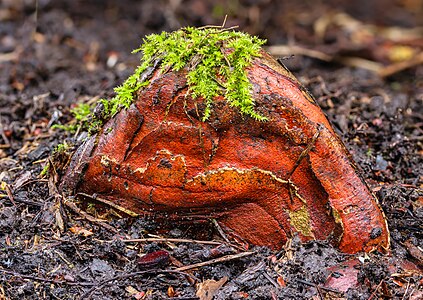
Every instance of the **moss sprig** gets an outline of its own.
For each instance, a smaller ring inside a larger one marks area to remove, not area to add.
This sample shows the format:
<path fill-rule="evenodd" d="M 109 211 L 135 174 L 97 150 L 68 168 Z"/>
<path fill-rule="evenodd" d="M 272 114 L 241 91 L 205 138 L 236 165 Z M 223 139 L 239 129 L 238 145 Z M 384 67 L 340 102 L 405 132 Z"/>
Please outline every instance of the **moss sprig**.
<path fill-rule="evenodd" d="M 92 107 L 88 115 L 85 107 L 74 110 L 76 119 L 85 130 L 94 131 L 106 120 L 110 118 L 124 108 L 128 108 L 133 102 L 136 93 L 141 89 L 149 84 L 149 80 L 142 75 L 158 61 L 161 72 L 166 72 L 170 70 L 178 71 L 186 67 L 188 68 L 187 79 L 188 87 L 192 97 L 204 99 L 205 107 L 202 120 L 206 121 L 210 116 L 213 104 L 213 100 L 216 96 L 223 95 L 231 106 L 238 108 L 242 113 L 260 121 L 266 121 L 266 117 L 259 114 L 254 109 L 255 103 L 251 93 L 252 86 L 248 79 L 246 69 L 252 62 L 254 58 L 260 56 L 260 50 L 265 41 L 248 34 L 218 27 L 210 27 L 198 28 L 188 27 L 170 33 L 166 32 L 146 36 L 141 46 L 132 53 L 142 52 L 141 63 L 130 77 L 121 85 L 114 89 L 116 96 L 109 100 L 101 99 L 96 107 L 101 106 L 101 113 L 96 112 Z M 87 124 L 88 120 L 92 124 Z"/>

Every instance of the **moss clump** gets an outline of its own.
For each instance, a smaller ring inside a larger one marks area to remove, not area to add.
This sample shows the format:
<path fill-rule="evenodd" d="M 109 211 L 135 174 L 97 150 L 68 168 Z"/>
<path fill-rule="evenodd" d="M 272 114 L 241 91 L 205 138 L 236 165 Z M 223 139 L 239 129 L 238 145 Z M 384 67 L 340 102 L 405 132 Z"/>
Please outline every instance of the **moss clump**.
<path fill-rule="evenodd" d="M 224 95 L 230 105 L 236 107 L 244 114 L 252 117 L 257 120 L 263 121 L 267 118 L 259 114 L 254 109 L 254 100 L 251 94 L 252 86 L 248 79 L 245 68 L 249 66 L 254 58 L 260 56 L 260 49 L 265 41 L 244 33 L 218 27 L 193 28 L 189 27 L 170 33 L 164 32 L 147 36 L 143 39 L 143 44 L 132 53 L 142 52 L 141 63 L 134 72 L 122 85 L 115 88 L 116 96 L 109 100 L 99 100 L 103 112 L 99 115 L 93 112 L 89 118 L 84 107 L 81 114 L 76 110 L 76 118 L 91 129 L 99 126 L 98 120 L 106 120 L 114 115 L 123 108 L 128 108 L 132 103 L 136 92 L 150 83 L 143 74 L 158 61 L 161 72 L 166 72 L 170 70 L 177 71 L 188 67 L 187 79 L 189 90 L 193 97 L 200 97 L 204 99 L 205 109 L 202 118 L 204 122 L 210 115 L 214 96 Z M 93 124 L 86 124 L 88 120 Z"/>

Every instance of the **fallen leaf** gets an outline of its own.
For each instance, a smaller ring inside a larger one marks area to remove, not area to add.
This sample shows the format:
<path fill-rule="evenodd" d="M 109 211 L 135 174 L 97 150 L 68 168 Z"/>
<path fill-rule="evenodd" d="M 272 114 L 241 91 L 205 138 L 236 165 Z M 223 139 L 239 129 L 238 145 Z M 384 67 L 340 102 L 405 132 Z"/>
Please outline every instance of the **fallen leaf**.
<path fill-rule="evenodd" d="M 93 232 L 84 228 L 77 226 L 72 226 L 74 227 L 70 227 L 69 230 L 70 231 L 75 234 L 84 235 L 82 236 L 87 237 L 93 234 Z"/>
<path fill-rule="evenodd" d="M 197 286 L 197 290 L 196 294 L 200 299 L 201 300 L 212 300 L 217 291 L 225 284 L 228 279 L 229 278 L 225 276 L 218 281 L 212 280 L 206 280 L 201 283 L 200 282 Z"/>
<path fill-rule="evenodd" d="M 175 297 L 176 294 L 174 288 L 171 286 L 169 286 L 167 292 L 168 297 L 172 298 Z"/>
<path fill-rule="evenodd" d="M 357 279 L 357 275 L 359 270 L 354 267 L 360 264 L 359 260 L 353 259 L 354 260 L 347 261 L 329 268 L 328 269 L 331 273 L 327 279 L 324 286 L 333 289 L 337 290 L 341 292 L 345 292 L 351 288 L 356 288 L 359 284 Z"/>
<path fill-rule="evenodd" d="M 278 284 L 282 287 L 286 287 L 286 283 L 282 276 L 278 276 L 277 281 Z"/>

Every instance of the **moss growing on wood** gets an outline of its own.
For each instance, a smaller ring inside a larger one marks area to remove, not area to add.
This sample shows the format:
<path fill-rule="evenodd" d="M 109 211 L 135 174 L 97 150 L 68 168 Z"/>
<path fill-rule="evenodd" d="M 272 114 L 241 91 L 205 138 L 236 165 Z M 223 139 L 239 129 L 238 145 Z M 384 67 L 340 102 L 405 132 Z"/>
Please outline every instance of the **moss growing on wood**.
<path fill-rule="evenodd" d="M 85 108 L 80 112 L 75 110 L 76 119 L 87 129 L 94 131 L 101 125 L 98 121 L 108 119 L 124 108 L 128 108 L 133 102 L 136 92 L 150 83 L 147 79 L 142 75 L 158 61 L 161 72 L 178 71 L 186 67 L 188 68 L 187 79 L 189 91 L 194 98 L 204 98 L 205 108 L 202 118 L 205 122 L 209 117 L 212 109 L 214 96 L 222 95 L 226 98 L 230 105 L 236 107 L 244 114 L 262 122 L 267 119 L 254 110 L 254 100 L 251 94 L 252 86 L 247 77 L 246 68 L 251 64 L 254 57 L 260 56 L 260 50 L 265 41 L 244 33 L 218 27 L 195 28 L 189 27 L 170 33 L 164 32 L 147 36 L 143 39 L 143 44 L 132 53 L 142 52 L 141 63 L 134 72 L 122 85 L 115 88 L 116 96 L 109 100 L 100 99 L 101 114 L 93 112 L 89 118 L 86 113 Z"/>

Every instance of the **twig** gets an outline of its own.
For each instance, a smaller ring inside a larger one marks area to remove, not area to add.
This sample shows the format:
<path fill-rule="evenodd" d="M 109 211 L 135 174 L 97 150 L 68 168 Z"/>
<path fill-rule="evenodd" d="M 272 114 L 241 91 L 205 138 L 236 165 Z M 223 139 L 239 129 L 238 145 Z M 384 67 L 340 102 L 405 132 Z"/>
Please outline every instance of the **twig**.
<path fill-rule="evenodd" d="M 269 53 L 276 56 L 297 55 L 301 55 L 309 57 L 318 59 L 324 61 L 329 62 L 333 61 L 333 57 L 322 52 L 315 50 L 306 48 L 299 46 L 277 45 L 273 45 L 275 46 L 270 46 L 266 48 Z"/>
<path fill-rule="evenodd" d="M 368 299 L 369 300 L 371 300 L 376 294 L 378 290 L 382 284 L 384 280 L 385 279 L 382 279 L 375 289 L 373 293 L 372 293 Z"/>
<path fill-rule="evenodd" d="M 204 29 L 214 28 L 219 29 L 217 32 L 218 33 L 226 31 L 228 31 L 239 28 L 239 26 L 238 25 L 226 28 L 222 28 L 222 26 L 220 25 L 206 25 L 204 26 L 196 28 L 201 30 Z"/>
<path fill-rule="evenodd" d="M 227 243 L 230 243 L 230 241 L 227 237 L 225 233 L 221 227 L 216 220 L 216 219 L 212 218 L 214 219 L 211 219 L 212 222 L 215 227 L 218 231 L 219 233 L 222 237 Z"/>
<path fill-rule="evenodd" d="M 17 202 L 22 203 L 28 205 L 30 205 L 40 207 L 44 206 L 44 203 L 39 203 L 34 201 L 21 199 L 17 198 L 15 198 L 14 201 Z"/>
<path fill-rule="evenodd" d="M 0 62 L 5 62 L 12 61 L 18 59 L 19 56 L 19 52 L 18 51 L 14 51 L 9 53 L 0 54 Z"/>
<path fill-rule="evenodd" d="M 402 300 L 404 300 L 408 292 L 409 287 L 410 285 L 410 281 L 407 281 L 407 284 L 405 292 L 402 298 Z M 411 293 L 410 295 L 410 300 L 411 298 Z"/>
<path fill-rule="evenodd" d="M 319 125 L 316 132 L 313 136 L 311 140 L 307 145 L 307 146 L 301 153 L 290 172 L 286 175 L 288 175 L 287 178 L 290 179 L 293 174 L 304 158 L 310 151 L 311 149 L 314 145 L 316 141 L 319 136 L 322 129 L 323 129 L 322 125 Z"/>
<path fill-rule="evenodd" d="M 387 66 L 380 69 L 378 73 L 382 77 L 387 77 L 404 70 L 418 65 L 423 64 L 423 52 L 421 52 L 409 60 L 396 63 Z"/>
<path fill-rule="evenodd" d="M 338 294 L 343 294 L 343 292 L 338 290 L 321 286 L 318 286 L 314 283 L 309 282 L 304 280 L 298 279 L 296 279 L 297 282 L 310 286 L 317 288 L 318 287 L 323 290 L 331 292 Z"/>
<path fill-rule="evenodd" d="M 340 57 L 336 59 L 333 60 L 344 65 L 368 70 L 377 73 L 379 73 L 383 67 L 383 65 L 382 64 L 371 60 L 365 59 L 358 57 Z"/>
<path fill-rule="evenodd" d="M 57 280 L 39 277 L 38 276 L 26 275 L 17 272 L 11 271 L 1 268 L 0 267 L 0 272 L 2 272 L 9 275 L 22 278 L 41 282 L 46 282 L 56 284 L 60 284 L 76 286 L 94 286 L 98 283 L 88 282 L 70 282 L 61 280 Z"/>
<path fill-rule="evenodd" d="M 89 221 L 98 225 L 113 233 L 118 234 L 119 232 L 113 227 L 108 224 L 103 222 L 103 221 L 96 218 L 90 215 L 79 208 L 72 202 L 68 201 L 67 201 L 62 202 L 69 208 L 73 211 Z"/>
<path fill-rule="evenodd" d="M 208 245 L 220 245 L 223 243 L 219 242 L 211 241 L 207 241 L 188 239 L 168 238 L 141 238 L 137 239 L 125 239 L 120 241 L 127 243 L 132 242 L 168 242 L 187 243 L 203 244 Z"/>
<path fill-rule="evenodd" d="M 99 288 L 108 283 L 116 280 L 120 280 L 147 274 L 179 274 L 190 277 L 196 279 L 195 277 L 187 273 L 177 270 L 159 270 L 155 269 L 157 270 L 147 270 L 141 271 L 125 274 L 118 275 L 109 279 L 107 279 L 96 284 L 82 295 L 81 295 L 80 299 L 89 299 L 91 294 L 95 289 Z"/>
<path fill-rule="evenodd" d="M 275 286 L 276 289 L 279 289 L 280 287 L 276 281 L 271 278 L 269 274 L 264 270 L 262 273 L 265 278 L 274 286 Z"/>
<path fill-rule="evenodd" d="M 132 217 L 137 217 L 140 215 L 136 213 L 123 207 L 116 204 L 110 201 L 97 196 L 91 195 L 84 193 L 78 193 L 77 196 L 83 196 L 94 200 L 107 205 Z"/>
<path fill-rule="evenodd" d="M 45 182 L 43 183 L 48 183 L 48 179 L 36 179 L 32 180 L 29 180 L 13 190 L 15 190 L 15 192 L 20 189 L 27 185 L 34 183 Z"/>
<path fill-rule="evenodd" d="M 6 144 L 1 145 L 3 149 L 4 148 L 8 148 L 7 146 L 11 147 L 10 146 L 10 142 L 4 131 L 2 121 L 1 114 L 0 116 L 0 134 L 3 139 L 5 143 Z M 0 63 L 1 61 L 1 54 L 0 56 Z"/>
<path fill-rule="evenodd" d="M 321 60 L 327 62 L 336 62 L 348 66 L 365 69 L 376 73 L 382 77 L 387 77 L 404 70 L 418 65 L 423 63 L 423 52 L 419 53 L 411 59 L 406 61 L 400 62 L 385 66 L 378 62 L 358 57 L 332 56 L 320 51 L 306 48 L 296 45 L 291 46 L 285 45 L 276 45 L 267 47 L 267 51 L 276 56 L 297 55 L 305 56 Z"/>
<path fill-rule="evenodd" d="M 320 299 L 323 300 L 325 299 L 322 294 L 321 289 L 318 285 L 315 285 L 317 291 Z"/>
<path fill-rule="evenodd" d="M 224 18 L 223 23 L 222 22 L 221 28 L 224 28 L 225 27 L 228 16 L 227 13 Z"/>
<path fill-rule="evenodd" d="M 229 255 L 214 259 L 203 262 L 198 263 L 186 266 L 180 267 L 175 270 L 180 271 L 184 271 L 213 264 L 232 260 L 247 256 L 254 254 L 254 252 L 242 252 L 242 253 L 231 255 Z"/>
<path fill-rule="evenodd" d="M 5 186 L 5 190 L 10 201 L 13 205 L 14 206 L 16 206 L 16 203 L 11 190 L 9 185 L 7 183 Z"/>

